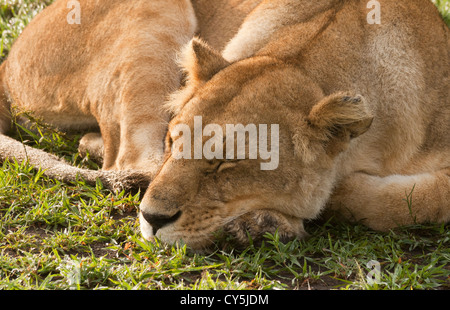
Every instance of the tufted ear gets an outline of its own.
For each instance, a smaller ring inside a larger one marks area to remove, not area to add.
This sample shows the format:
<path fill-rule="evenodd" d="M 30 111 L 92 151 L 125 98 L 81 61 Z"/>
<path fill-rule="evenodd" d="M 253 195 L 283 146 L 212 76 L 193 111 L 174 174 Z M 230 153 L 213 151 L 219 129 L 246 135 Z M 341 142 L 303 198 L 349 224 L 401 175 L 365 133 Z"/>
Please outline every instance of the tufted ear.
<path fill-rule="evenodd" d="M 369 108 L 369 107 L 364 98 L 360 95 L 353 96 L 343 93 L 336 93 L 323 99 L 313 107 L 307 119 L 310 124 L 314 126 L 328 131 L 328 135 L 338 135 L 345 131 L 349 138 L 355 138 L 365 133 L 371 126 L 373 119 L 373 115 Z"/>
<path fill-rule="evenodd" d="M 306 120 L 313 132 L 316 140 L 322 141 L 323 146 L 329 155 L 334 156 L 346 149 L 351 139 L 358 137 L 368 131 L 373 121 L 373 114 L 364 98 L 360 95 L 351 95 L 344 93 L 337 93 L 324 98 L 312 108 Z"/>
<path fill-rule="evenodd" d="M 187 75 L 186 86 L 171 94 L 169 100 L 166 102 L 165 107 L 172 115 L 178 115 L 185 105 L 192 97 L 199 86 L 207 82 L 216 74 L 230 64 L 220 54 L 199 38 L 193 38 L 190 43 L 185 46 L 181 53 L 179 63 L 184 69 Z"/>
<path fill-rule="evenodd" d="M 211 48 L 207 43 L 198 38 L 194 38 L 185 48 L 183 52 L 181 64 L 187 72 L 189 81 L 201 82 L 205 82 L 211 79 L 216 74 L 230 64 L 230 63 L 223 58 L 220 53 Z"/>

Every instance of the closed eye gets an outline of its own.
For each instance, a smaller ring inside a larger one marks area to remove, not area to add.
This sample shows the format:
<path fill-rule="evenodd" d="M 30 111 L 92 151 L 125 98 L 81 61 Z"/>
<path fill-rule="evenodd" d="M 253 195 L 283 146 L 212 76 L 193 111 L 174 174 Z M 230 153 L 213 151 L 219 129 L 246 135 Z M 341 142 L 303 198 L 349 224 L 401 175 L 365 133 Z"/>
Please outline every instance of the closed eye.
<path fill-rule="evenodd" d="M 219 173 L 227 169 L 229 169 L 235 167 L 237 164 L 237 162 L 221 162 L 217 168 L 216 169 L 217 173 Z"/>
<path fill-rule="evenodd" d="M 228 169 L 235 167 L 237 165 L 237 161 L 225 161 L 215 162 L 211 160 L 212 161 L 209 161 L 210 168 L 205 171 L 206 174 L 216 174 Z"/>

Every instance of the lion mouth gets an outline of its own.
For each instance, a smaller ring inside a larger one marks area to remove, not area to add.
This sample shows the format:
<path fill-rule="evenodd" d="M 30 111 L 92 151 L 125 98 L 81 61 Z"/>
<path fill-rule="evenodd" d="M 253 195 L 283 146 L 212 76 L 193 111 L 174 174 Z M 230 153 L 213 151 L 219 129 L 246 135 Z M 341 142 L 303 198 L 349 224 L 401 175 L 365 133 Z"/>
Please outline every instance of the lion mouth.
<path fill-rule="evenodd" d="M 156 216 L 140 213 L 141 229 L 141 233 L 145 239 L 151 241 L 156 237 L 165 243 L 174 243 L 181 242 L 187 245 L 194 250 L 209 247 L 215 244 L 220 247 L 225 247 L 242 248 L 247 246 L 251 243 L 257 246 L 261 244 L 268 234 L 278 234 L 281 242 L 287 242 L 304 235 L 302 221 L 298 219 L 296 220 L 278 212 L 266 210 L 254 210 L 228 220 L 229 221 L 220 220 L 213 225 L 206 225 L 195 229 L 187 230 L 183 224 L 179 224 L 183 213 L 180 211 L 171 216 Z"/>

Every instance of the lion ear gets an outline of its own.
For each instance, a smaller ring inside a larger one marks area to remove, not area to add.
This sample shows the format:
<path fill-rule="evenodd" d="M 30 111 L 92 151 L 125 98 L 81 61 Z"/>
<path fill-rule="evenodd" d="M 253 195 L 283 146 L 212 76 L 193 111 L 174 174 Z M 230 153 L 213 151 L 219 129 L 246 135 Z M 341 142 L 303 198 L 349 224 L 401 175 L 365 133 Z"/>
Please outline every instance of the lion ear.
<path fill-rule="evenodd" d="M 189 81 L 200 82 L 205 82 L 209 80 L 220 71 L 229 65 L 230 63 L 223 58 L 220 53 L 211 48 L 207 43 L 198 38 L 194 38 L 184 49 L 182 55 L 181 64 L 187 72 Z"/>
<path fill-rule="evenodd" d="M 185 71 L 187 80 L 185 86 L 176 91 L 171 94 L 169 99 L 165 105 L 166 110 L 170 112 L 174 116 L 180 113 L 180 112 L 191 98 L 199 86 L 207 82 L 216 74 L 230 64 L 230 63 L 223 58 L 220 53 L 211 48 L 208 44 L 198 38 L 193 38 L 190 43 L 185 46 L 180 56 L 179 64 Z"/>
<path fill-rule="evenodd" d="M 336 93 L 323 99 L 313 107 L 307 119 L 308 124 L 318 132 L 322 136 L 321 140 L 325 140 L 328 153 L 336 154 L 345 149 L 351 140 L 367 132 L 371 126 L 374 118 L 372 111 L 364 98 L 360 95 L 351 95 L 344 93 Z"/>
<path fill-rule="evenodd" d="M 313 107 L 307 119 L 310 124 L 316 127 L 326 130 L 331 135 L 341 134 L 343 131 L 348 134 L 349 138 L 355 138 L 365 133 L 370 127 L 374 117 L 365 99 L 360 95 L 351 95 L 344 93 L 337 93 L 326 97 Z"/>

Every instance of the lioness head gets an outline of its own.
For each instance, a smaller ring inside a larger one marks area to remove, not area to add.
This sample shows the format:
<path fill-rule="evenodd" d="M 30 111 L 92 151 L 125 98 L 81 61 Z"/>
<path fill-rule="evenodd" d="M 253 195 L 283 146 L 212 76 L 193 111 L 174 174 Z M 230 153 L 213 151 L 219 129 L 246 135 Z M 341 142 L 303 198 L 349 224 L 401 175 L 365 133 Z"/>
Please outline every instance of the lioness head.
<path fill-rule="evenodd" d="M 324 206 L 331 192 L 335 178 L 335 158 L 346 150 L 351 141 L 368 130 L 373 119 L 363 97 L 342 93 L 327 95 L 296 66 L 267 56 L 257 56 L 230 64 L 221 55 L 199 40 L 194 39 L 185 51 L 184 64 L 188 74 L 188 80 L 185 88 L 176 94 L 168 105 L 175 114 L 169 126 L 166 142 L 166 157 L 162 167 L 146 192 L 140 207 L 141 230 L 145 238 L 150 239 L 155 235 L 165 242 L 183 241 L 193 248 L 202 248 L 211 244 L 219 234 L 231 235 L 239 243 L 245 244 L 249 236 L 254 240 L 258 240 L 267 232 L 278 232 L 284 240 L 304 236 L 303 220 L 316 217 Z"/>

